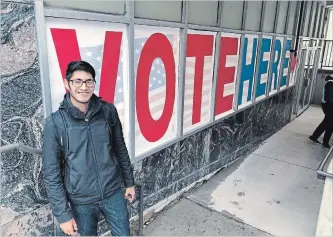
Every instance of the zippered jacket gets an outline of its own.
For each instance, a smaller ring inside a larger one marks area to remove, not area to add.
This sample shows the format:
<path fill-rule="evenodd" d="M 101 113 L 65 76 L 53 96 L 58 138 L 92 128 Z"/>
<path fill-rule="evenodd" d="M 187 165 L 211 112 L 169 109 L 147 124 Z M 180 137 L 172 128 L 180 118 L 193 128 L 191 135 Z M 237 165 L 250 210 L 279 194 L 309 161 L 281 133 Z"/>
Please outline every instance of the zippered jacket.
<path fill-rule="evenodd" d="M 52 211 L 60 224 L 69 220 L 73 217 L 69 203 L 78 204 L 83 204 L 94 203 L 110 196 L 124 184 L 125 188 L 134 186 L 133 170 L 124 140 L 121 123 L 115 106 L 104 101 L 95 95 L 93 95 L 89 104 L 86 116 L 73 106 L 70 100 L 70 95 L 67 93 L 58 110 L 48 117 L 45 121 L 43 137 L 43 178 Z M 109 114 L 105 115 L 105 111 L 109 111 Z"/>

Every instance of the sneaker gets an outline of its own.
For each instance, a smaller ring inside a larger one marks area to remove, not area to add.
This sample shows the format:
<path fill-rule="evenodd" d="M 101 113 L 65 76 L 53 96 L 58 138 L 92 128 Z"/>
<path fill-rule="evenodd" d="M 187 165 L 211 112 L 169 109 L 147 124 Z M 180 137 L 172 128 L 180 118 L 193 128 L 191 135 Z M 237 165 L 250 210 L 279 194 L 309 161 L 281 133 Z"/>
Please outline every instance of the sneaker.
<path fill-rule="evenodd" d="M 322 146 L 328 149 L 330 149 L 331 148 L 329 144 L 323 143 Z"/>
<path fill-rule="evenodd" d="M 315 139 L 311 136 L 310 135 L 309 140 L 316 144 L 320 144 L 320 142 L 316 139 Z"/>

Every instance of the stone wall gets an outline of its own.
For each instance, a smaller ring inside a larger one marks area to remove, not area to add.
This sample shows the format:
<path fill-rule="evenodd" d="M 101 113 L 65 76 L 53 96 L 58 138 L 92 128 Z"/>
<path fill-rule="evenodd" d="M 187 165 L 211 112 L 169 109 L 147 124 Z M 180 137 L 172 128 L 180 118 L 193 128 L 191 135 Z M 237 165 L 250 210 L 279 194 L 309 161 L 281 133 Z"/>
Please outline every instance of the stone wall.
<path fill-rule="evenodd" d="M 42 95 L 37 48 L 36 31 L 33 2 L 26 1 L 7 2 L 1 1 L 1 8 L 1 131 L 1 145 L 16 143 L 21 143 L 32 147 L 41 148 L 43 113 Z M 15 234 L 24 235 L 47 235 L 53 233 L 53 219 L 47 204 L 47 199 L 42 184 L 41 163 L 41 157 L 32 155 L 19 151 L 1 153 L 1 204 L 0 215 L 1 235 Z"/>
<path fill-rule="evenodd" d="M 223 167 L 238 158 L 249 154 L 270 136 L 280 129 L 290 121 L 291 112 L 291 108 L 294 98 L 294 87 L 293 87 L 235 115 L 217 124 L 174 144 L 167 148 L 150 156 L 135 164 L 136 179 L 144 184 L 145 209 L 150 207 L 194 182 Z"/>
<path fill-rule="evenodd" d="M 236 159 L 250 153 L 266 139 L 289 122 L 292 104 L 294 100 L 294 87 L 289 89 L 274 96 L 223 121 L 166 148 L 134 164 L 136 180 L 144 184 L 145 209 L 151 207 L 164 199 L 213 172 L 225 166 Z M 1 41 L 1 145 L 19 142 L 32 147 L 41 148 L 43 116 L 42 93 L 38 61 L 36 31 L 33 2 L 1 2 L 1 26 L 2 30 Z M 51 213 L 42 183 L 41 162 L 41 157 L 17 151 L 1 154 L 1 206 L 0 213 L 1 235 L 61 235 L 57 224 Z M 102 223 L 100 227 L 100 234 L 106 231 L 106 225 Z"/>

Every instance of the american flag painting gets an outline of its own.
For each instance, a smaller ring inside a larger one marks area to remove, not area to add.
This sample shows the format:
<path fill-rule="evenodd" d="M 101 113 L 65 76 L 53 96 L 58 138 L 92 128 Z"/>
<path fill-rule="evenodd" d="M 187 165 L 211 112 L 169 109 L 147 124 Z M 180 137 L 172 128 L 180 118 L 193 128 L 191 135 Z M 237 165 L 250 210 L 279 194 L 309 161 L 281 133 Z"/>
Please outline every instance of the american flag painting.
<path fill-rule="evenodd" d="M 88 62 L 94 67 L 96 74 L 96 85 L 94 93 L 100 97 L 100 90 L 101 76 L 103 61 L 103 53 L 105 48 L 106 32 L 114 32 L 121 33 L 121 40 L 119 62 L 117 66 L 112 65 L 108 65 L 108 67 L 118 67 L 114 96 L 114 104 L 116 107 L 122 124 L 125 141 L 128 145 L 128 116 L 127 112 L 128 102 L 126 98 L 128 98 L 127 93 L 128 77 L 127 60 L 128 51 L 127 42 L 126 25 L 100 22 L 98 23 L 94 22 L 66 19 L 58 19 L 50 18 L 46 20 L 47 28 L 47 41 L 48 47 L 49 69 L 52 103 L 52 110 L 55 111 L 63 99 L 63 96 L 66 92 L 62 82 L 63 78 L 60 65 L 60 60 L 57 53 L 61 48 L 58 47 L 69 47 L 59 43 L 57 49 L 54 35 L 52 35 L 52 30 L 72 30 L 74 34 L 75 47 L 78 47 L 79 57 L 75 56 L 71 59 L 72 52 L 67 52 L 68 59 L 72 60 L 76 60 L 80 59 Z M 110 80 L 110 78 L 105 78 L 102 80 Z M 66 43 L 70 41 L 67 37 Z"/>
<path fill-rule="evenodd" d="M 124 86 L 124 81 L 128 79 L 124 75 L 124 64 L 123 43 L 120 52 L 120 58 L 118 66 L 118 72 L 116 85 L 115 92 L 114 100 L 113 104 L 116 106 L 120 120 L 122 124 L 124 136 L 126 141 L 127 141 L 128 126 L 127 121 L 125 118 L 125 108 L 124 93 L 126 93 Z M 103 53 L 104 45 L 101 44 L 96 46 L 80 47 L 80 51 L 82 60 L 86 61 L 91 64 L 94 68 L 96 72 L 96 85 L 94 93 L 99 96 L 100 84 L 100 79 Z"/>
<path fill-rule="evenodd" d="M 149 79 L 149 104 L 150 112 L 153 118 L 157 120 L 161 117 L 164 107 L 165 103 L 166 91 L 166 74 L 163 62 L 160 58 L 156 58 L 153 62 L 150 72 Z M 136 155 L 141 154 L 146 151 L 176 136 L 177 130 L 177 121 L 176 117 L 177 107 L 177 100 L 175 97 L 175 103 L 171 120 L 168 128 L 164 136 L 159 141 L 152 143 L 146 140 L 142 134 L 138 122 L 137 115 L 135 121 L 135 151 Z M 140 58 L 141 52 L 144 46 L 150 35 L 158 32 L 151 32 L 147 31 L 146 33 L 138 29 L 135 31 L 134 50 L 134 56 L 135 72 L 137 72 L 137 68 Z M 178 80 L 177 76 L 179 51 L 179 31 L 171 31 L 169 32 L 163 32 L 168 39 L 172 46 L 175 61 L 176 79 L 176 86 Z M 176 96 L 177 94 L 177 86 L 176 89 Z"/>
<path fill-rule="evenodd" d="M 123 126 L 124 133 L 126 133 L 127 125 L 125 121 L 124 98 L 125 89 L 124 86 L 124 80 L 128 80 L 124 76 L 124 64 L 123 43 L 120 50 L 120 58 L 118 66 L 118 72 L 116 86 L 115 91 L 114 104 L 116 107 L 121 121 Z M 82 60 L 86 61 L 91 64 L 94 68 L 96 72 L 96 85 L 94 93 L 99 96 L 100 84 L 100 79 L 102 62 L 103 58 L 102 59 L 103 53 L 104 45 L 96 45 L 98 46 L 84 47 L 80 47 L 80 51 Z"/>

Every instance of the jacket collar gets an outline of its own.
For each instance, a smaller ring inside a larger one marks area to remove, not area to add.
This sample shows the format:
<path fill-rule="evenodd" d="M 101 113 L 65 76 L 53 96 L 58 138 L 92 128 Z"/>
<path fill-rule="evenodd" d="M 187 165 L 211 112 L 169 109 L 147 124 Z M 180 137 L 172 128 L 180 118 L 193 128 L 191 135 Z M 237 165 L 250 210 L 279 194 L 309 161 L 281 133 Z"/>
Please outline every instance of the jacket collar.
<path fill-rule="evenodd" d="M 94 94 L 93 94 L 89 102 L 87 111 L 86 116 L 77 108 L 73 105 L 70 99 L 70 94 L 68 91 L 64 96 L 64 98 L 60 105 L 59 109 L 64 109 L 68 114 L 77 119 L 83 119 L 87 118 L 89 119 L 100 110 L 102 105 L 101 100 L 102 99 Z"/>

